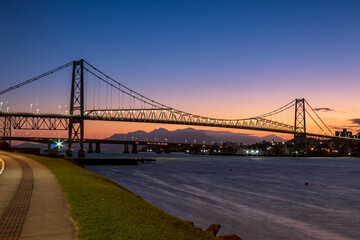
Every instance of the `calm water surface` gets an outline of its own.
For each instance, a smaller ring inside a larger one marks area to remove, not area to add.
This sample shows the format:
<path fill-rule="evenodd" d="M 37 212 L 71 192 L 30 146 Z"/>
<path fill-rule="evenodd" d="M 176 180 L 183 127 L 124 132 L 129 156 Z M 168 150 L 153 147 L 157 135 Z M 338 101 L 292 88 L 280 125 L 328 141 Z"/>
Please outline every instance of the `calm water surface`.
<path fill-rule="evenodd" d="M 222 225 L 218 234 L 236 234 L 245 240 L 268 239 L 302 239 L 360 239 L 360 158 L 280 158 L 258 157 L 210 156 L 166 155 L 150 155 L 157 159 L 156 164 L 145 164 L 137 166 L 85 166 L 90 170 L 109 178 L 124 186 L 154 205 L 182 219 L 191 221 L 203 229 L 213 223 Z M 149 155 L 138 154 L 134 157 L 148 157 Z M 117 156 L 135 156 L 119 154 Z"/>

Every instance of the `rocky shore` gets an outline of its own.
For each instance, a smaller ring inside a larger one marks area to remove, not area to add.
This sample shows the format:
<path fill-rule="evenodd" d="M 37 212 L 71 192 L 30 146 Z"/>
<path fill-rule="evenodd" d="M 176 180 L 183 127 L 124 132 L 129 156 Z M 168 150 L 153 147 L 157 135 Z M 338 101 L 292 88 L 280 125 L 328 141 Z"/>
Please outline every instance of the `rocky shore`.
<path fill-rule="evenodd" d="M 210 235 L 215 237 L 221 240 L 242 240 L 239 236 L 235 235 L 236 234 L 228 235 L 216 236 L 221 227 L 221 225 L 219 224 L 212 224 L 204 231 L 206 232 L 210 234 Z M 185 221 L 187 222 L 194 226 L 194 223 L 190 221 Z"/>

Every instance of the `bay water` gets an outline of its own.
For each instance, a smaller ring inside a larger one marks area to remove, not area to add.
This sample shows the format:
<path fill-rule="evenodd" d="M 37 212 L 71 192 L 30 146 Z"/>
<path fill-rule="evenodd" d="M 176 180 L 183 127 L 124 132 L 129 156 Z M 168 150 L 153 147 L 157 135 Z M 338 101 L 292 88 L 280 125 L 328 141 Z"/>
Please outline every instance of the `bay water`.
<path fill-rule="evenodd" d="M 360 158 L 306 158 L 221 156 L 170 154 L 153 155 L 149 154 L 114 154 L 101 154 L 106 157 L 148 157 L 156 159 L 156 164 L 142 164 L 137 166 L 91 165 L 84 166 L 89 170 L 109 178 L 130 190 L 152 204 L 161 209 L 184 220 L 192 221 L 197 226 L 205 229 L 211 224 L 222 224 L 218 235 L 236 234 L 245 240 L 267 239 L 272 240 L 290 239 L 294 240 L 311 239 L 332 239 L 337 240 L 360 239 Z M 100 157 L 97 155 L 88 153 L 88 157 Z"/>

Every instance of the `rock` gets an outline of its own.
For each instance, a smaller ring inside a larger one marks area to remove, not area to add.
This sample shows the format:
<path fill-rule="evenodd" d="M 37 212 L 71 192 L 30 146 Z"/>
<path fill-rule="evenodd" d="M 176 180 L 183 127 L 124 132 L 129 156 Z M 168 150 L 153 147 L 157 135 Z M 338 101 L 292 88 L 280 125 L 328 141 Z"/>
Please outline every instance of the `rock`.
<path fill-rule="evenodd" d="M 210 233 L 212 236 L 216 236 L 217 233 L 221 227 L 221 225 L 217 224 L 211 224 L 205 231 Z"/>
<path fill-rule="evenodd" d="M 241 238 L 234 234 L 232 235 L 228 235 L 218 236 L 217 238 L 221 240 L 242 240 Z"/>
<path fill-rule="evenodd" d="M 194 223 L 190 221 L 186 220 L 185 222 L 186 222 L 192 225 L 193 227 L 194 225 Z"/>

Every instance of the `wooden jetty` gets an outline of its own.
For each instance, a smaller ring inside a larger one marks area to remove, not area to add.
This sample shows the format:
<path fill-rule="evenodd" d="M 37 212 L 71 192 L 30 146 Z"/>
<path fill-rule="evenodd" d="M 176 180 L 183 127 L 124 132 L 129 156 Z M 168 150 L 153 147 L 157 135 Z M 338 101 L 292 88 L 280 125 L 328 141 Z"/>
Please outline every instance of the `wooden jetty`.
<path fill-rule="evenodd" d="M 70 161 L 81 165 L 130 165 L 149 164 L 155 164 L 156 160 L 152 158 L 69 158 Z"/>

